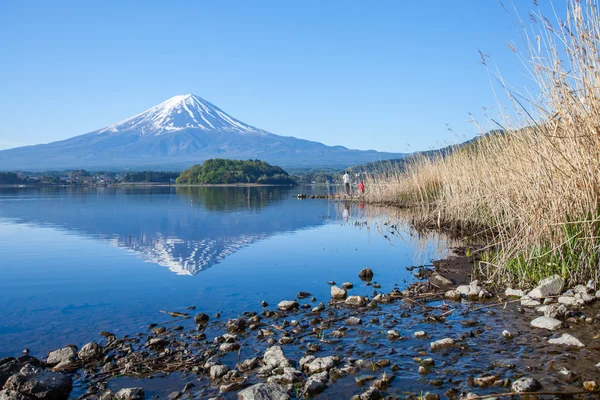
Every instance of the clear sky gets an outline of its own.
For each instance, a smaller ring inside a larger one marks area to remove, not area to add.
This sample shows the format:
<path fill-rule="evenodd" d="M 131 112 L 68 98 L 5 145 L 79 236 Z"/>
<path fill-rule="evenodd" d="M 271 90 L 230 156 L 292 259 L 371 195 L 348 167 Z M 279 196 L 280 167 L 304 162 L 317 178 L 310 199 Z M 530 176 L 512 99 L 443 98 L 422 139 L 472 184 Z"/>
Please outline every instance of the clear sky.
<path fill-rule="evenodd" d="M 516 87 L 531 86 L 516 55 L 508 49 L 507 43 L 519 39 L 511 20 L 497 0 L 361 1 L 350 0 L 256 1 L 37 1 L 3 0 L 0 4 L 0 148 L 50 142 L 93 131 L 133 115 L 178 94 L 193 93 L 208 100 L 240 120 L 270 132 L 354 148 L 406 152 L 431 149 L 472 137 L 477 131 L 468 113 L 485 123 L 484 108 L 496 104 L 486 69 L 479 62 L 478 48 L 490 57 Z M 525 16 L 533 4 L 529 1 L 515 1 Z"/>

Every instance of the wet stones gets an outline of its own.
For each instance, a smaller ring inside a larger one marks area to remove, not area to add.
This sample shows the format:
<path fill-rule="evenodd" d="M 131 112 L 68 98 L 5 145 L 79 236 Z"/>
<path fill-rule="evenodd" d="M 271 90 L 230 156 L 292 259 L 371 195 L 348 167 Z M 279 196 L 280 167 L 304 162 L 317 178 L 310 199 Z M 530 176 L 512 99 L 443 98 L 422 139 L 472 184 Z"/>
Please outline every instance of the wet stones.
<path fill-rule="evenodd" d="M 361 307 L 366 305 L 367 304 L 367 300 L 364 296 L 360 296 L 356 295 L 354 296 L 350 296 L 344 301 L 345 305 L 352 307 Z"/>
<path fill-rule="evenodd" d="M 297 296 L 298 299 L 304 299 L 312 296 L 311 293 L 307 292 L 304 292 L 302 291 L 298 293 Z"/>
<path fill-rule="evenodd" d="M 424 331 L 417 331 L 412 335 L 416 338 L 423 339 L 428 337 L 427 333 Z"/>
<path fill-rule="evenodd" d="M 363 281 L 371 281 L 374 275 L 373 271 L 369 268 L 364 268 L 359 272 L 358 277 Z"/>
<path fill-rule="evenodd" d="M 69 345 L 65 347 L 51 352 L 50 352 L 46 361 L 46 364 L 57 369 L 69 368 L 71 366 L 77 361 L 77 347 L 73 345 Z"/>
<path fill-rule="evenodd" d="M 271 383 L 288 384 L 300 382 L 302 381 L 302 374 L 303 373 L 292 367 L 286 367 L 281 370 L 281 369 L 274 371 L 277 372 L 279 371 L 282 372 L 271 376 L 267 379 L 267 383 Z"/>
<path fill-rule="evenodd" d="M 197 314 L 194 318 L 194 323 L 195 321 L 196 325 L 203 326 L 207 324 L 209 322 L 210 318 L 207 314 L 203 313 L 199 313 L 201 314 Z"/>
<path fill-rule="evenodd" d="M 102 357 L 103 357 L 103 350 L 101 346 L 94 342 L 90 342 L 83 346 L 78 353 L 79 359 L 87 363 L 91 362 L 96 361 Z"/>
<path fill-rule="evenodd" d="M 347 291 L 334 285 L 331 287 L 331 295 L 332 299 L 339 300 L 345 299 L 347 295 Z"/>
<path fill-rule="evenodd" d="M 303 389 L 303 393 L 304 397 L 312 397 L 320 393 L 325 390 L 327 386 L 326 383 L 328 380 L 328 376 L 326 372 L 318 373 L 311 376 L 309 378 L 306 382 Z"/>
<path fill-rule="evenodd" d="M 214 365 L 212 366 L 211 366 L 209 371 L 209 375 L 212 380 L 215 380 L 220 378 L 224 376 L 230 369 L 228 366 L 224 365 Z"/>
<path fill-rule="evenodd" d="M 562 324 L 562 322 L 561 321 L 554 318 L 543 316 L 535 318 L 532 322 L 531 320 L 531 325 L 534 327 L 542 329 L 555 330 L 559 328 Z"/>
<path fill-rule="evenodd" d="M 261 306 L 264 308 L 268 307 L 269 305 L 266 301 L 262 300 L 264 301 L 261 301 Z"/>
<path fill-rule="evenodd" d="M 541 305 L 541 302 L 538 300 L 532 298 L 527 295 L 521 297 L 520 302 L 521 306 L 526 307 L 537 307 Z"/>
<path fill-rule="evenodd" d="M 25 398 L 35 398 L 53 400 L 67 400 L 72 390 L 72 378 L 62 373 L 48 371 L 28 364 L 21 368 L 19 372 L 11 376 L 4 385 L 5 391 L 13 391 L 19 393 Z"/>
<path fill-rule="evenodd" d="M 255 385 L 238 392 L 238 400 L 289 400 L 290 398 L 288 394 L 286 389 L 282 385 L 271 383 L 260 383 Z"/>
<path fill-rule="evenodd" d="M 401 339 L 402 338 L 401 334 L 398 331 L 394 330 L 388 330 L 387 333 L 387 338 L 392 341 Z"/>
<path fill-rule="evenodd" d="M 457 290 L 453 289 L 454 290 L 450 290 L 446 291 L 444 295 L 446 299 L 448 299 L 454 301 L 460 301 L 462 297 L 462 293 Z"/>
<path fill-rule="evenodd" d="M 353 288 L 353 284 L 349 282 L 345 282 L 342 284 L 342 288 L 348 290 L 348 289 L 352 289 Z"/>
<path fill-rule="evenodd" d="M 272 346 L 267 349 L 263 357 L 263 367 L 259 371 L 260 374 L 270 373 L 273 370 L 277 368 L 283 368 L 291 366 L 290 362 L 285 356 L 280 346 Z"/>
<path fill-rule="evenodd" d="M 259 359 L 256 357 L 248 359 L 247 359 L 237 364 L 236 365 L 236 369 L 240 372 L 246 372 L 256 368 L 259 366 Z"/>
<path fill-rule="evenodd" d="M 539 282 L 538 286 L 528 293 L 528 297 L 535 299 L 541 299 L 546 297 L 560 294 L 563 289 L 564 285 L 564 281 L 559 275 L 555 275 L 544 279 Z"/>
<path fill-rule="evenodd" d="M 598 390 L 598 384 L 594 381 L 584 381 L 583 384 L 584 389 L 588 391 L 594 391 Z"/>
<path fill-rule="evenodd" d="M 492 386 L 495 382 L 499 380 L 499 377 L 494 375 L 489 375 L 491 376 L 486 376 L 474 378 L 473 381 L 474 385 L 478 386 L 479 387 L 487 387 Z"/>
<path fill-rule="evenodd" d="M 382 397 L 381 393 L 378 389 L 371 387 L 366 391 L 358 396 L 358 400 L 380 400 Z"/>
<path fill-rule="evenodd" d="M 445 338 L 430 343 L 430 347 L 432 351 L 439 350 L 445 348 L 447 348 L 453 346 L 455 342 L 453 339 L 449 338 Z"/>
<path fill-rule="evenodd" d="M 143 388 L 139 387 L 135 387 L 137 388 L 125 388 L 118 391 L 115 395 L 115 399 L 118 400 L 142 400 L 146 397 L 145 396 Z"/>
<path fill-rule="evenodd" d="M 362 320 L 360 318 L 356 317 L 350 317 L 344 322 L 348 325 L 358 325 L 362 324 Z"/>
<path fill-rule="evenodd" d="M 479 281 L 475 280 L 476 281 L 472 281 L 469 285 L 461 285 L 456 288 L 456 290 L 466 297 L 466 298 L 471 300 L 478 299 L 480 296 L 480 292 L 482 292 L 483 288 L 479 286 Z"/>
<path fill-rule="evenodd" d="M 292 300 L 293 301 L 285 300 L 287 301 L 282 301 L 278 303 L 277 308 L 281 311 L 290 311 L 296 309 L 298 309 L 299 305 L 298 301 Z"/>
<path fill-rule="evenodd" d="M 553 303 L 546 306 L 545 305 L 546 309 L 544 311 L 544 316 L 557 319 L 563 318 L 568 314 L 568 310 L 564 304 L 557 303 Z"/>
<path fill-rule="evenodd" d="M 304 362 L 300 364 L 301 368 L 310 375 L 317 373 L 326 371 L 327 372 L 339 364 L 340 360 L 338 356 L 332 356 L 317 358 L 313 356 L 308 356 L 303 358 Z"/>
<path fill-rule="evenodd" d="M 320 312 L 324 310 L 325 308 L 325 306 L 323 302 L 320 302 L 317 306 L 312 309 L 312 312 Z"/>
<path fill-rule="evenodd" d="M 245 319 L 230 319 L 226 324 L 227 331 L 231 333 L 239 333 L 243 332 L 246 328 L 247 323 Z"/>
<path fill-rule="evenodd" d="M 515 336 L 512 333 L 507 330 L 503 330 L 502 335 L 505 339 L 511 339 Z"/>
<path fill-rule="evenodd" d="M 226 343 L 228 342 L 224 343 L 219 346 L 219 350 L 222 352 L 227 353 L 239 350 L 240 348 L 240 344 L 236 343 Z"/>
<path fill-rule="evenodd" d="M 393 300 L 389 295 L 379 293 L 381 294 L 377 294 L 373 299 L 376 303 L 383 304 L 387 304 L 392 302 Z"/>
<path fill-rule="evenodd" d="M 547 341 L 551 344 L 570 346 L 581 347 L 585 347 L 585 346 L 580 340 L 573 336 L 567 333 L 564 333 L 561 337 L 557 338 L 550 339 Z"/>
<path fill-rule="evenodd" d="M 511 386 L 511 390 L 518 393 L 523 392 L 532 392 L 537 391 L 543 387 L 536 379 L 524 377 L 513 382 Z"/>

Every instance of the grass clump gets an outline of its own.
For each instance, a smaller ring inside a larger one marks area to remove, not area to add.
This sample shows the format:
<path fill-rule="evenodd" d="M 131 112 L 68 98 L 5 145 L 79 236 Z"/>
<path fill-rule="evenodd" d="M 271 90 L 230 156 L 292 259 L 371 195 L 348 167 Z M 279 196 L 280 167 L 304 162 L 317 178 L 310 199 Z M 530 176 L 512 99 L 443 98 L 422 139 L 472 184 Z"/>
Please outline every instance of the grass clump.
<path fill-rule="evenodd" d="M 423 211 L 416 223 L 450 226 L 468 225 L 482 228 L 491 238 L 489 251 L 481 267 L 489 278 L 528 285 L 556 272 L 572 284 L 598 278 L 600 230 L 600 14 L 594 2 L 568 1 L 567 16 L 553 24 L 538 11 L 530 14 L 531 27 L 520 21 L 523 51 L 516 51 L 537 87 L 537 94 L 528 96 L 519 96 L 496 74 L 514 108 L 513 116 L 504 120 L 501 131 L 482 136 L 476 141 L 446 154 L 415 157 L 403 166 L 392 171 L 376 171 L 367 177 L 368 201 L 417 206 Z"/>

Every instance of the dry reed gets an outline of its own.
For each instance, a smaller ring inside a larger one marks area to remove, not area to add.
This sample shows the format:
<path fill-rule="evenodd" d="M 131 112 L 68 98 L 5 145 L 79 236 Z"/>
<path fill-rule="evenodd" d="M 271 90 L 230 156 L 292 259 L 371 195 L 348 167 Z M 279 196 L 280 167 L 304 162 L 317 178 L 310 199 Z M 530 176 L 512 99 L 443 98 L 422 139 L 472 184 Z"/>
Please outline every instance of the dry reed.
<path fill-rule="evenodd" d="M 539 11 L 531 14 L 532 28 L 519 21 L 524 52 L 518 53 L 538 88 L 536 96 L 519 96 L 496 74 L 515 109 L 511 122 L 504 122 L 502 132 L 480 137 L 478 141 L 456 149 L 448 156 L 415 157 L 401 168 L 376 170 L 367 177 L 367 201 L 417 206 L 423 211 L 421 223 L 483 227 L 494 234 L 486 260 L 480 267 L 488 278 L 507 284 L 531 285 L 541 278 L 558 272 L 572 284 L 598 278 L 600 234 L 599 209 L 600 183 L 600 14 L 594 1 L 584 2 L 568 1 L 567 19 L 552 24 Z"/>

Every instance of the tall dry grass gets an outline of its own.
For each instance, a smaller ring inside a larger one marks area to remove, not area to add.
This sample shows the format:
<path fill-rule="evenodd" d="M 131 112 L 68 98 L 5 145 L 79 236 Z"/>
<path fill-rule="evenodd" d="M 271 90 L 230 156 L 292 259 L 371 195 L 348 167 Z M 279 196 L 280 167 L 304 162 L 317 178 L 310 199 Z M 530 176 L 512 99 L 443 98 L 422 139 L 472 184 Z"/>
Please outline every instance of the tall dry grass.
<path fill-rule="evenodd" d="M 493 233 L 493 246 L 481 268 L 490 279 L 512 284 L 530 285 L 539 279 L 554 273 L 562 274 L 572 284 L 598 278 L 600 235 L 599 207 L 600 185 L 600 15 L 595 1 L 583 2 L 568 1 L 568 14 L 564 20 L 553 22 L 538 13 L 532 13 L 527 23 L 520 22 L 523 51 L 517 52 L 539 91 L 533 96 L 519 96 L 497 75 L 515 110 L 512 117 L 501 123 L 505 132 L 480 138 L 477 142 L 456 150 L 447 157 L 416 157 L 403 168 L 372 173 L 367 179 L 368 201 L 417 205 L 423 211 L 421 223 L 458 224 L 482 227 Z"/>

